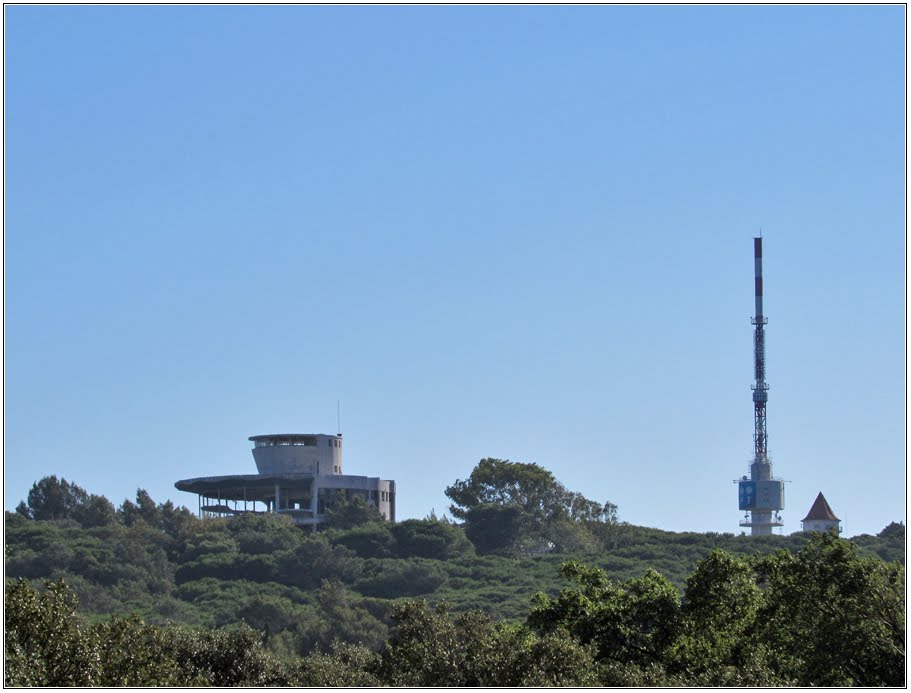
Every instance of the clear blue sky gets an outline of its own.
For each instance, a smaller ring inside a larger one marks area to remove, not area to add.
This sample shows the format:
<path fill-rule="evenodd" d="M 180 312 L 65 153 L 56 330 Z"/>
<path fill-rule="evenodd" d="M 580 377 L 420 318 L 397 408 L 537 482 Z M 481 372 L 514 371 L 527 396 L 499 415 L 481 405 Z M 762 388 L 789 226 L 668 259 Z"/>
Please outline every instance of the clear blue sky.
<path fill-rule="evenodd" d="M 794 532 L 821 489 L 851 535 L 876 532 L 905 516 L 905 9 L 899 6 L 615 7 L 204 7 L 6 6 L 5 13 L 5 508 L 12 509 L 39 477 L 56 473 L 118 503 L 141 488 L 195 509 L 195 497 L 175 490 L 177 478 L 254 472 L 249 435 L 279 432 L 334 432 L 340 399 L 346 472 L 396 479 L 400 519 L 447 511 L 443 489 L 487 456 L 542 464 L 571 489 L 618 504 L 621 520 L 673 530 L 739 531 L 735 479 L 746 473 L 752 449 L 752 238 L 761 228 L 765 241 L 769 444 L 777 475 L 787 480 L 784 531 Z"/>

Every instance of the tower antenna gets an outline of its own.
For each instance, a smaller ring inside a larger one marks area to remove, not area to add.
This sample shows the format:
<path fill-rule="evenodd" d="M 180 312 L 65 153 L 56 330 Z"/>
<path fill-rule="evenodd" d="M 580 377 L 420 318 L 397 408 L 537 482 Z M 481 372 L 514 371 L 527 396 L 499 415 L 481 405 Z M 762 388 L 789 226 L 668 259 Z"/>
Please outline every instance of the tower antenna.
<path fill-rule="evenodd" d="M 784 525 L 778 512 L 784 508 L 784 481 L 772 478 L 772 465 L 768 454 L 766 416 L 766 406 L 768 399 L 768 385 L 765 381 L 765 339 L 764 328 L 768 321 L 763 311 L 762 241 L 761 235 L 754 238 L 755 297 L 755 316 L 750 320 L 754 327 L 754 373 L 755 381 L 752 387 L 754 408 L 754 454 L 750 469 L 750 477 L 739 480 L 739 509 L 748 511 L 749 517 L 740 522 L 741 527 L 750 527 L 752 536 L 772 534 L 772 528 Z"/>
<path fill-rule="evenodd" d="M 337 427 L 338 435 L 341 436 L 340 415 L 340 400 L 337 400 Z"/>

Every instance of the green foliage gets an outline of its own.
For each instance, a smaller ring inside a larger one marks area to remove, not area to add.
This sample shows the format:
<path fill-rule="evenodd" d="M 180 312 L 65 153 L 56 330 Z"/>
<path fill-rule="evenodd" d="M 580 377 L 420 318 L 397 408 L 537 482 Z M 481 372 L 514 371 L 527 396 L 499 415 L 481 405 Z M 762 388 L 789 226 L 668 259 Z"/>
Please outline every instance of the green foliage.
<path fill-rule="evenodd" d="M 877 536 L 881 538 L 895 538 L 904 541 L 905 537 L 905 527 L 903 522 L 895 523 L 897 522 L 892 522 L 881 531 Z"/>
<path fill-rule="evenodd" d="M 34 520 L 28 504 L 6 515 L 6 576 L 67 582 L 70 592 L 57 585 L 39 591 L 14 581 L 7 583 L 7 685 L 226 685 L 252 685 L 691 686 L 904 685 L 904 524 L 894 523 L 875 536 L 863 535 L 850 541 L 812 533 L 764 537 L 668 532 L 610 521 L 598 509 L 577 499 L 535 528 L 533 512 L 518 503 L 489 503 L 470 509 L 464 527 L 431 517 L 397 523 L 371 523 L 313 534 L 294 526 L 287 517 L 264 513 L 204 522 L 170 503 L 157 504 L 141 489 L 115 513 L 108 501 L 47 477 L 33 500 L 41 512 L 51 512 L 60 495 L 83 499 L 56 519 Z M 443 610 L 404 604 L 401 599 L 418 596 L 449 605 Z M 496 522 L 512 512 L 517 522 Z M 85 616 L 75 614 L 75 594 Z"/>
<path fill-rule="evenodd" d="M 99 679 L 100 660 L 85 627 L 76 616 L 77 599 L 60 583 L 47 583 L 44 593 L 31 588 L 26 580 L 6 584 L 5 601 L 5 686 L 85 686 L 96 685 Z"/>
<path fill-rule="evenodd" d="M 886 564 L 877 559 L 860 556 L 856 547 L 832 534 L 812 536 L 796 555 L 786 551 L 750 559 L 737 559 L 717 550 L 700 563 L 687 581 L 683 598 L 678 604 L 675 589 L 654 571 L 620 585 L 610 580 L 602 570 L 569 563 L 563 573 L 577 585 L 554 598 L 537 594 L 527 623 L 539 632 L 551 632 L 561 627 L 584 644 L 593 644 L 603 685 L 798 686 L 895 686 L 904 685 L 904 570 L 898 563 Z"/>
<path fill-rule="evenodd" d="M 170 643 L 171 631 L 153 626 L 147 626 L 136 616 L 128 618 L 113 617 L 91 628 L 96 649 L 104 653 L 95 685 L 117 687 L 206 685 L 208 681 L 202 676 L 188 676 L 175 660 Z"/>
<path fill-rule="evenodd" d="M 756 568 L 765 599 L 757 615 L 757 633 L 769 647 L 781 673 L 802 686 L 904 686 L 904 644 L 905 615 L 904 568 L 897 563 L 887 564 L 874 558 L 862 557 L 855 546 L 830 534 L 818 534 L 795 555 L 783 552 L 757 561 Z"/>
<path fill-rule="evenodd" d="M 177 584 L 209 577 L 227 580 L 235 580 L 239 579 L 264 582 L 273 581 L 277 578 L 279 569 L 275 556 L 256 554 L 251 555 L 240 553 L 207 553 L 192 561 L 180 565 L 175 572 L 175 580 Z"/>
<path fill-rule="evenodd" d="M 362 645 L 350 645 L 335 640 L 328 655 L 317 651 L 302 658 L 293 670 L 292 678 L 297 686 L 308 687 L 378 687 L 383 684 L 375 673 L 379 669 L 380 657 L 376 652 Z"/>
<path fill-rule="evenodd" d="M 34 483 L 28 494 L 28 505 L 21 501 L 16 509 L 17 513 L 29 519 L 40 520 L 74 520 L 86 528 L 113 524 L 116 518 L 113 506 L 105 497 L 89 494 L 77 485 L 52 475 L 45 477 Z"/>
<path fill-rule="evenodd" d="M 395 540 L 394 553 L 397 558 L 425 558 L 441 560 L 448 560 L 473 553 L 474 550 L 463 529 L 451 523 L 434 518 L 422 519 L 408 519 L 390 526 L 390 531 Z"/>
<path fill-rule="evenodd" d="M 77 508 L 73 518 L 84 527 L 101 527 L 113 525 L 117 518 L 115 509 L 113 505 L 105 496 L 89 495 L 85 502 Z"/>
<path fill-rule="evenodd" d="M 395 549 L 396 539 L 387 523 L 369 523 L 337 533 L 332 540 L 334 544 L 346 547 L 362 558 L 386 558 L 392 555 Z"/>
<path fill-rule="evenodd" d="M 345 530 L 372 522 L 385 522 L 383 516 L 375 506 L 359 496 L 355 496 L 349 499 L 344 493 L 338 492 L 333 495 L 332 499 L 325 512 L 324 523 L 329 528 Z"/>
<path fill-rule="evenodd" d="M 85 490 L 62 479 L 58 480 L 54 474 L 34 483 L 28 494 L 28 517 L 37 520 L 55 520 L 72 518 L 77 508 L 84 503 L 88 496 Z"/>
<path fill-rule="evenodd" d="M 237 612 L 238 616 L 255 630 L 264 633 L 264 640 L 286 629 L 295 622 L 296 607 L 288 598 L 272 595 L 255 594 L 246 600 Z"/>
<path fill-rule="evenodd" d="M 647 666 L 664 661 L 667 652 L 679 632 L 680 613 L 679 594 L 675 587 L 654 570 L 648 570 L 643 577 L 632 579 L 620 584 L 610 580 L 602 570 L 568 562 L 563 568 L 563 574 L 578 586 L 574 589 L 564 589 L 556 599 L 539 593 L 534 597 L 532 609 L 528 617 L 528 625 L 541 632 L 552 632 L 562 628 L 579 639 L 580 643 L 594 645 L 596 659 Z"/>
<path fill-rule="evenodd" d="M 852 542 L 860 548 L 863 555 L 876 556 L 887 562 L 898 561 L 904 564 L 905 560 L 905 527 L 903 523 L 892 522 L 875 536 L 867 535 L 862 535 L 852 538 Z"/>
<path fill-rule="evenodd" d="M 260 633 L 244 625 L 235 628 L 212 631 L 199 631 L 181 627 L 170 630 L 169 648 L 178 667 L 192 680 L 204 680 L 209 685 L 217 687 L 255 687 L 288 685 L 289 680 L 288 673 L 282 665 L 261 646 Z"/>
<path fill-rule="evenodd" d="M 573 686 L 592 685 L 595 681 L 591 652 L 561 633 L 540 638 L 523 627 L 495 624 L 484 612 L 472 611 L 452 617 L 444 604 L 432 609 L 423 601 L 402 604 L 394 613 L 395 629 L 382 654 L 381 678 L 393 686 Z"/>
<path fill-rule="evenodd" d="M 445 490 L 445 494 L 454 502 L 450 509 L 454 516 L 466 520 L 468 510 L 482 505 L 491 504 L 517 507 L 539 522 L 555 512 L 557 500 L 553 492 L 557 483 L 552 473 L 540 466 L 532 463 L 519 463 L 485 457 L 478 463 L 467 480 L 458 480 Z"/>
<path fill-rule="evenodd" d="M 395 629 L 383 652 L 381 670 L 383 679 L 388 681 L 394 686 L 465 686 L 468 672 L 466 666 L 468 648 L 483 639 L 489 634 L 491 623 L 483 613 L 471 612 L 462 615 L 453 620 L 443 604 L 432 610 L 424 600 L 404 604 L 396 608 L 393 617 Z"/>
<path fill-rule="evenodd" d="M 325 580 L 317 593 L 317 610 L 300 619 L 296 627 L 296 637 L 301 652 L 310 652 L 316 649 L 328 649 L 335 641 L 350 644 L 362 644 L 375 651 L 381 646 L 388 634 L 388 627 L 374 615 L 366 602 L 337 581 Z"/>
<path fill-rule="evenodd" d="M 497 553 L 514 556 L 530 552 L 576 550 L 590 550 L 598 547 L 594 533 L 599 525 L 616 522 L 616 506 L 610 503 L 600 504 L 568 490 L 554 478 L 552 473 L 536 464 L 485 458 L 475 467 L 467 480 L 458 480 L 444 491 L 453 502 L 450 509 L 454 516 L 465 521 L 466 534 L 480 553 Z"/>
<path fill-rule="evenodd" d="M 486 554 L 494 553 L 516 557 L 522 554 L 531 537 L 535 534 L 531 517 L 518 505 L 498 505 L 491 502 L 469 508 L 465 512 L 465 527 L 466 535 L 479 553 Z"/>
<path fill-rule="evenodd" d="M 367 574 L 355 584 L 357 590 L 366 596 L 387 598 L 419 596 L 431 594 L 447 580 L 446 573 L 438 563 L 421 559 L 387 560 L 369 562 Z"/>
<path fill-rule="evenodd" d="M 775 676 L 767 664 L 768 648 L 751 636 L 762 601 L 762 594 L 756 582 L 755 574 L 749 561 L 732 557 L 718 549 L 699 563 L 687 580 L 681 608 L 681 630 L 670 656 L 669 669 L 702 686 L 788 685 L 786 681 Z"/>
<path fill-rule="evenodd" d="M 363 560 L 357 557 L 353 551 L 342 546 L 331 546 L 323 536 L 306 536 L 294 550 L 283 552 L 277 555 L 278 569 L 278 579 L 283 583 L 307 589 L 315 588 L 324 580 L 336 580 L 346 583 L 351 583 L 361 576 L 363 568 Z"/>
<path fill-rule="evenodd" d="M 247 554 L 272 554 L 277 552 L 296 549 L 303 542 L 304 536 L 300 529 L 294 526 L 293 521 L 288 516 L 269 513 L 263 514 L 254 514 L 250 513 L 233 518 L 226 524 L 225 529 L 235 539 L 238 551 Z"/>

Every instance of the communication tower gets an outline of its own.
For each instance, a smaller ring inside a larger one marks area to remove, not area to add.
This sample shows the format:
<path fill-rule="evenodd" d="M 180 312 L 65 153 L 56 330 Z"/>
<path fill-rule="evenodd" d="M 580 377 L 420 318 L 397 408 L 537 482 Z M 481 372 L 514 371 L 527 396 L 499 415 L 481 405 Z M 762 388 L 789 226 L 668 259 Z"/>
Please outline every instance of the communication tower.
<path fill-rule="evenodd" d="M 739 523 L 741 527 L 750 527 L 752 536 L 772 534 L 772 527 L 779 527 L 783 525 L 779 512 L 784 508 L 784 481 L 772 477 L 772 465 L 767 446 L 766 411 L 769 387 L 765 380 L 765 341 L 764 328 L 768 321 L 763 312 L 762 237 L 754 238 L 755 290 L 755 316 L 750 320 L 754 326 L 754 371 L 755 381 L 752 387 L 754 408 L 754 454 L 749 470 L 749 478 L 745 474 L 738 482 L 739 509 L 746 512 L 743 520 Z"/>

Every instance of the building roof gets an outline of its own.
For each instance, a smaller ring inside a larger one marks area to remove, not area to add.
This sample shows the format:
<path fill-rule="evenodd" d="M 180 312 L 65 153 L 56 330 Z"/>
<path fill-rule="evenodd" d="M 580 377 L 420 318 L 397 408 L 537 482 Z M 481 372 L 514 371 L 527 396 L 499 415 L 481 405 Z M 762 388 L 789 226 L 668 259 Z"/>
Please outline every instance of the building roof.
<path fill-rule="evenodd" d="M 290 433 L 284 433 L 280 434 L 264 434 L 251 436 L 247 439 L 254 442 L 259 441 L 272 441 L 303 442 L 307 440 L 315 439 L 319 436 L 335 438 L 341 437 L 340 434 L 312 434 Z"/>
<path fill-rule="evenodd" d="M 313 474 L 281 474 L 263 475 L 255 474 L 253 475 L 231 475 L 195 478 L 177 481 L 174 486 L 181 491 L 226 500 L 255 500 L 264 501 L 274 496 L 276 484 L 283 489 L 309 490 L 313 481 Z"/>
<path fill-rule="evenodd" d="M 807 515 L 802 521 L 803 522 L 814 520 L 841 521 L 834 514 L 831 508 L 822 493 L 820 492 Z"/>

